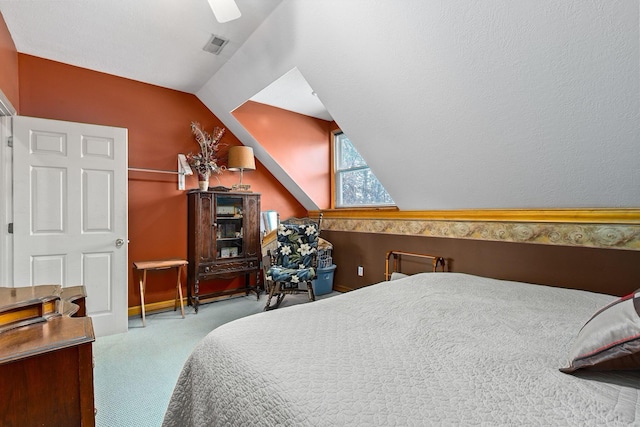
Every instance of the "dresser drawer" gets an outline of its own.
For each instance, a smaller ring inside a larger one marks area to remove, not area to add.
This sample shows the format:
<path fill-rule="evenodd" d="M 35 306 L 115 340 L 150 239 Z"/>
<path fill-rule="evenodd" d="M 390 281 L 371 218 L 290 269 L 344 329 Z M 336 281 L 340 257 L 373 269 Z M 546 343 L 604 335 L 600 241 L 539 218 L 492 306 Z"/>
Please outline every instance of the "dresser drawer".
<path fill-rule="evenodd" d="M 243 259 L 236 261 L 229 261 L 207 264 L 200 264 L 198 274 L 200 277 L 211 276 L 213 277 L 218 276 L 223 276 L 235 273 L 240 273 L 256 271 L 259 267 L 258 259 Z"/>

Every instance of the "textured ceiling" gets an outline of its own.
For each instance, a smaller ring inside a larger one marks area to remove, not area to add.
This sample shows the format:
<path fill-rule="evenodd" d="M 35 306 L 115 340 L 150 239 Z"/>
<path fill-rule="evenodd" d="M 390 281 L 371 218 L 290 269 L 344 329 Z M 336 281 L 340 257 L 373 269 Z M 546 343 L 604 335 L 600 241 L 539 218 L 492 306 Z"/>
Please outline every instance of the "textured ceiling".
<path fill-rule="evenodd" d="M 494 0 L 490 1 L 408 0 L 283 0 L 226 65 L 196 94 L 244 144 L 252 146 L 257 157 L 307 209 L 315 209 L 304 190 L 289 182 L 285 172 L 229 112 L 295 67 L 302 74 L 401 210 L 637 207 L 640 200 L 639 99 L 638 1 L 612 2 L 586 2 L 582 0 Z"/>
<path fill-rule="evenodd" d="M 637 207 L 639 199 L 639 53 L 638 1 L 588 2 L 581 0 L 505 0 L 453 2 L 446 0 L 237 0 L 242 18 L 219 25 L 205 0 L 0 0 L 0 9 L 20 52 L 193 93 L 246 145 L 254 147 L 255 155 L 306 208 L 318 207 L 230 113 L 260 92 L 296 69 L 306 78 L 305 95 L 314 90 L 402 210 L 431 209 Z M 218 58 L 201 50 L 213 33 L 231 39 Z"/>
<path fill-rule="evenodd" d="M 240 19 L 222 24 L 217 22 L 206 0 L 57 0 L 36 0 L 22 1 L 0 0 L 0 9 L 19 52 L 190 93 L 196 93 L 239 48 L 272 11 L 280 4 L 282 0 L 236 0 L 242 14 Z M 218 56 L 202 50 L 213 34 L 230 40 Z"/>
<path fill-rule="evenodd" d="M 297 68 L 294 68 L 252 97 L 251 100 L 257 102 L 296 112 L 329 121 L 331 121 L 332 117 L 304 77 Z"/>
<path fill-rule="evenodd" d="M 235 0 L 243 15 L 238 19 L 221 24 L 216 20 L 207 0 L 56 0 L 32 0 L 26 1 L 0 0 L 0 9 L 19 52 L 181 91 L 195 93 L 228 61 L 274 9 L 278 7 L 282 0 Z M 294 73 L 270 87 L 256 101 L 327 120 L 332 120 L 323 105 L 307 89 L 308 85 L 301 75 Z M 213 35 L 230 40 L 217 56 L 202 50 Z"/>

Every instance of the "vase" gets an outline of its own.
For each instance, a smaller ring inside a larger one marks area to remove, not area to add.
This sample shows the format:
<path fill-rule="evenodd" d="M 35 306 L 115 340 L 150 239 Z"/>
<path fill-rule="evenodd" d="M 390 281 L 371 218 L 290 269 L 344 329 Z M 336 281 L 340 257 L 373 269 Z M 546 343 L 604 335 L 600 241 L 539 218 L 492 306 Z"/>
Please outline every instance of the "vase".
<path fill-rule="evenodd" d="M 207 191 L 209 186 L 209 178 L 210 174 L 208 172 L 206 173 L 198 173 L 198 186 L 200 191 Z"/>

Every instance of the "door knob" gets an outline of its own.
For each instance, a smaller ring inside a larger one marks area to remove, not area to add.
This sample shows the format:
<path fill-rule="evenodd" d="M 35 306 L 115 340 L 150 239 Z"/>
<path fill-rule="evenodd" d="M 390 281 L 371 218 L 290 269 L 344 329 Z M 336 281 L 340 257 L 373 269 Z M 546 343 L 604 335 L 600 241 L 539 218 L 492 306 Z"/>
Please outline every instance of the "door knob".
<path fill-rule="evenodd" d="M 120 247 L 124 245 L 125 242 L 124 239 L 118 238 L 115 242 L 116 247 Z"/>

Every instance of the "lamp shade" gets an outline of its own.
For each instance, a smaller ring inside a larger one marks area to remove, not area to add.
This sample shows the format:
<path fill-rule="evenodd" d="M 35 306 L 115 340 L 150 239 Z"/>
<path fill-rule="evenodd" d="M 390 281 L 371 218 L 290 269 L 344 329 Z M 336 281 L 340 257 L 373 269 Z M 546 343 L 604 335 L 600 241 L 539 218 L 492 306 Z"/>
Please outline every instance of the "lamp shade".
<path fill-rule="evenodd" d="M 256 169 L 255 165 L 255 161 L 252 147 L 242 146 L 233 146 L 229 148 L 228 159 L 228 164 L 227 169 L 231 171 L 254 170 Z"/>

